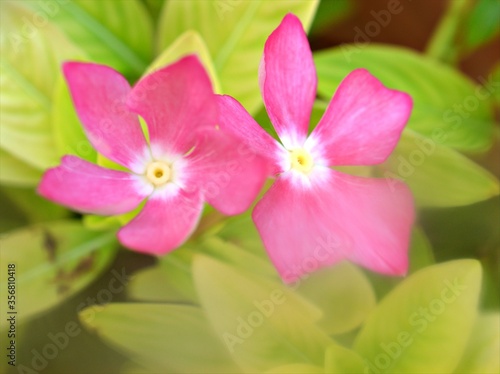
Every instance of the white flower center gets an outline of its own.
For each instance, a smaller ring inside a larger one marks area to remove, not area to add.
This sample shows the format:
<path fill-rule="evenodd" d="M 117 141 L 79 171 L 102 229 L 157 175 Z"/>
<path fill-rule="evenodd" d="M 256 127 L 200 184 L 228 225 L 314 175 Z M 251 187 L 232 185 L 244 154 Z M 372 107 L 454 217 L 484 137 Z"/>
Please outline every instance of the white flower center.
<path fill-rule="evenodd" d="M 289 151 L 289 156 L 291 164 L 291 168 L 301 172 L 307 174 L 311 171 L 314 165 L 314 161 L 312 157 L 308 151 L 303 148 L 297 148 Z"/>
<path fill-rule="evenodd" d="M 165 184 L 171 180 L 172 174 L 171 166 L 165 162 L 161 161 L 152 161 L 147 167 L 146 172 L 146 176 L 148 180 L 152 184 L 157 187 Z"/>

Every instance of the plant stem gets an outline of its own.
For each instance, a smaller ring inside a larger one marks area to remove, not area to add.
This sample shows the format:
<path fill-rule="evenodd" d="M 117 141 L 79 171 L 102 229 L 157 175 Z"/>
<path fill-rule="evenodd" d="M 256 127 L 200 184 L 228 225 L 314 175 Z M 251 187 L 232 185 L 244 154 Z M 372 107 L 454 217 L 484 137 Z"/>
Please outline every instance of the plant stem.
<path fill-rule="evenodd" d="M 431 37 L 426 49 L 426 54 L 431 57 L 444 62 L 453 63 L 456 59 L 458 50 L 454 42 L 457 32 L 462 24 L 467 12 L 473 5 L 473 0 L 448 0 L 448 7 Z"/>

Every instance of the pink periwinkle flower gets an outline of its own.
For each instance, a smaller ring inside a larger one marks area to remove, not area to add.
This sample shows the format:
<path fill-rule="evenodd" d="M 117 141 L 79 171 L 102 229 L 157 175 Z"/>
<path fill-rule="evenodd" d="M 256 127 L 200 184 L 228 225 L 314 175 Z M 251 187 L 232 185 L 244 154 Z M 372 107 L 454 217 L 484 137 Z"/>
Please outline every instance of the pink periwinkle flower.
<path fill-rule="evenodd" d="M 386 88 L 365 69 L 357 69 L 350 73 L 341 83 L 316 128 L 308 135 L 309 120 L 317 88 L 317 79 L 311 51 L 303 28 L 297 16 L 288 14 L 266 42 L 259 72 L 259 78 L 263 100 L 272 123 L 280 139 L 281 144 L 264 131 L 237 101 L 228 96 L 219 96 L 220 120 L 221 128 L 234 134 L 264 156 L 276 180 L 256 206 L 252 216 L 269 256 L 284 281 L 289 283 L 310 272 L 346 259 L 377 272 L 393 275 L 402 275 L 407 272 L 409 239 L 414 218 L 413 198 L 405 183 L 391 183 L 391 189 L 386 180 L 353 176 L 334 170 L 330 166 L 361 165 L 373 165 L 383 162 L 395 148 L 412 109 L 412 99 L 405 93 Z"/>
<path fill-rule="evenodd" d="M 90 63 L 70 62 L 64 64 L 63 69 L 76 110 L 89 140 L 99 153 L 129 170 L 125 171 L 107 169 L 70 155 L 63 157 L 61 165 L 45 172 L 37 191 L 46 198 L 81 212 L 103 215 L 119 215 L 134 209 L 147 199 L 139 214 L 118 231 L 118 238 L 122 244 L 137 251 L 155 254 L 163 254 L 181 245 L 196 227 L 205 200 L 223 213 L 229 215 L 241 213 L 249 207 L 264 183 L 266 173 L 264 161 L 247 149 L 237 146 L 234 138 L 218 129 L 218 105 L 209 78 L 196 56 L 188 56 L 141 79 L 133 89 L 119 73 L 105 66 Z M 139 115 L 146 121 L 149 143 L 140 126 Z"/>

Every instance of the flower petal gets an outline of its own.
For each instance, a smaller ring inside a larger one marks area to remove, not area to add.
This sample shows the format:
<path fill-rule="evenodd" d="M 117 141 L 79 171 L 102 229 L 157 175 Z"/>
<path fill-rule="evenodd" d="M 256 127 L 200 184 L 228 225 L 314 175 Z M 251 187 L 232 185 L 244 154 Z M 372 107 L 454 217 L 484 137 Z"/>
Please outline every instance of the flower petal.
<path fill-rule="evenodd" d="M 168 194 L 155 192 L 147 202 L 144 207 L 138 215 L 118 232 L 118 238 L 123 245 L 137 251 L 157 255 L 161 255 L 171 251 L 181 245 L 189 236 L 194 230 L 198 222 L 202 209 L 203 205 L 201 197 L 198 193 L 188 193 L 178 188 L 175 193 Z"/>
<path fill-rule="evenodd" d="M 412 98 L 405 93 L 384 87 L 381 82 L 364 69 L 357 69 L 352 72 L 342 81 L 318 125 L 311 134 L 306 143 L 306 147 L 313 149 L 320 159 L 324 160 L 328 166 L 337 165 L 371 165 L 381 163 L 388 157 L 395 147 L 410 116 L 412 105 Z"/>
<path fill-rule="evenodd" d="M 217 122 L 217 106 L 209 77 L 196 56 L 188 56 L 141 79 L 133 89 L 128 98 L 127 104 L 131 110 L 142 116 L 145 120 L 148 127 L 152 152 L 154 157 L 158 158 L 162 155 L 167 154 L 179 155 L 188 152 L 192 147 L 195 140 L 194 133 L 200 126 L 215 126 Z"/>
<path fill-rule="evenodd" d="M 317 89 L 317 78 L 310 47 L 302 25 L 299 19 L 294 14 L 287 14 L 277 29 L 269 37 L 266 42 L 259 72 L 259 79 L 264 102 L 270 118 L 284 146 L 288 149 L 302 147 L 307 135 L 310 116 Z"/>
<path fill-rule="evenodd" d="M 413 200 L 408 188 L 402 183 L 391 184 L 381 179 L 361 178 L 340 173 L 327 168 L 317 168 L 318 172 L 311 177 L 309 185 L 298 183 L 294 180 L 292 172 L 286 173 L 279 178 L 254 209 L 253 218 L 271 259 L 284 281 L 288 283 L 294 281 L 303 275 L 332 264 L 342 259 L 348 259 L 377 272 L 395 275 L 403 275 L 407 270 L 407 253 L 411 228 L 414 218 Z"/>
<path fill-rule="evenodd" d="M 227 215 L 239 214 L 246 210 L 256 198 L 269 174 L 269 166 L 265 159 L 259 155 L 251 148 L 242 142 L 238 142 L 237 138 L 214 128 L 207 128 L 198 133 L 198 143 L 194 150 L 186 159 L 186 165 L 182 171 L 183 186 L 198 188 L 202 192 L 204 199 L 218 210 Z"/>
<path fill-rule="evenodd" d="M 146 183 L 141 183 L 136 176 L 125 172 L 107 169 L 93 164 L 74 156 L 64 156 L 60 166 L 47 170 L 38 187 L 38 194 L 52 201 L 69 207 L 74 210 L 82 212 L 103 215 L 111 215 L 122 214 L 132 210 L 138 206 L 144 198 L 152 192 L 153 187 Z"/>
<path fill-rule="evenodd" d="M 266 159 L 267 163 L 271 170 L 271 174 L 275 174 L 283 171 L 280 165 L 285 157 L 286 150 L 261 127 L 249 114 L 238 101 L 231 97 L 226 95 L 217 95 L 217 101 L 219 105 L 219 125 L 222 130 L 236 137 L 238 142 L 245 145 L 252 150 Z M 237 147 L 243 147 L 242 144 Z"/>
<path fill-rule="evenodd" d="M 126 98 L 131 89 L 127 81 L 116 71 L 106 66 L 91 63 L 69 62 L 63 65 L 63 69 L 76 110 L 89 140 L 99 153 L 112 160 L 138 173 L 142 173 L 144 165 L 141 161 L 147 155 L 148 149 L 146 141 L 138 120 L 137 115 L 129 111 L 125 104 Z"/>

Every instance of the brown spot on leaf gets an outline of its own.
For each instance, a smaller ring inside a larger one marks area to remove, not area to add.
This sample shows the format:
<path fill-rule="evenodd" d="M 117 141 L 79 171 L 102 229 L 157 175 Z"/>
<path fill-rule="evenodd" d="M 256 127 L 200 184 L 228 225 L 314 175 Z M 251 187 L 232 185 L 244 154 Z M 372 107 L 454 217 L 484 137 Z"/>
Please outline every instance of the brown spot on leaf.
<path fill-rule="evenodd" d="M 91 270 L 93 266 L 94 262 L 94 257 L 95 256 L 91 255 L 80 261 L 70 274 L 69 277 L 72 279 L 76 278 L 81 275 Z"/>
<path fill-rule="evenodd" d="M 52 282 L 55 284 L 57 292 L 59 295 L 63 295 L 68 292 L 70 288 L 68 284 L 67 283 L 67 274 L 64 270 L 60 269 L 58 269 L 57 273 Z"/>
<path fill-rule="evenodd" d="M 70 289 L 70 286 L 68 284 L 64 283 L 61 283 L 57 285 L 57 292 L 59 295 L 63 295 L 67 293 Z"/>
<path fill-rule="evenodd" d="M 58 294 L 63 295 L 68 292 L 71 288 L 71 282 L 75 281 L 79 277 L 91 270 L 94 264 L 94 254 L 82 259 L 71 271 L 66 271 L 60 268 L 58 269 L 57 273 L 52 282 L 55 284 Z"/>
<path fill-rule="evenodd" d="M 56 253 L 57 249 L 57 242 L 54 236 L 47 230 L 43 230 L 43 237 L 42 248 L 46 250 L 48 254 L 48 258 L 50 262 L 55 262 Z"/>
<path fill-rule="evenodd" d="M 58 269 L 58 271 L 54 280 L 56 282 L 60 282 L 65 280 L 66 278 L 66 274 L 62 269 Z"/>

